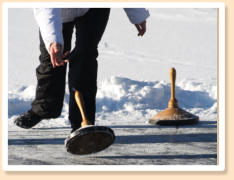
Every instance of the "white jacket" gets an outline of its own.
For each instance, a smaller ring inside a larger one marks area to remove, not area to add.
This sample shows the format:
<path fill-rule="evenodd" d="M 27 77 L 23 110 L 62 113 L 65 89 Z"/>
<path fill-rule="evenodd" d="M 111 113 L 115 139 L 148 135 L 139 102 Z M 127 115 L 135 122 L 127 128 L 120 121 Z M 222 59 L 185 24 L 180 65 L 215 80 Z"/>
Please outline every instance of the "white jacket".
<path fill-rule="evenodd" d="M 42 37 L 45 43 L 45 45 L 49 53 L 49 48 L 52 42 L 56 42 L 61 44 L 63 48 L 64 44 L 62 33 L 62 23 L 74 21 L 73 20 L 77 17 L 83 16 L 83 15 L 88 12 L 89 8 L 35 8 L 34 11 L 34 15 L 37 22 L 39 26 Z M 138 24 L 142 22 L 148 18 L 149 16 L 149 12 L 147 9 L 141 8 L 124 8 L 125 11 L 128 17 L 133 24 Z"/>

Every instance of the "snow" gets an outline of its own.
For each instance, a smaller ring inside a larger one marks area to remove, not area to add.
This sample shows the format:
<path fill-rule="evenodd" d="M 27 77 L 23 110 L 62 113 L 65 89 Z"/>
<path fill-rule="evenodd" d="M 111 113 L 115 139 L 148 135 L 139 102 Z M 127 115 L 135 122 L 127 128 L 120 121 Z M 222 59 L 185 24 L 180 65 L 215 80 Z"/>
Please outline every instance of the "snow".
<path fill-rule="evenodd" d="M 38 64 L 39 48 L 38 29 L 31 9 L 9 9 L 8 41 L 9 45 L 8 70 L 8 153 L 9 165 L 36 165 L 41 164 L 46 165 L 103 164 L 128 165 L 132 164 L 139 165 L 217 165 L 217 159 L 217 35 L 216 9 L 150 9 L 151 16 L 147 23 L 147 32 L 144 37 L 138 37 L 134 26 L 130 24 L 123 10 L 112 8 L 110 19 L 105 33 L 99 46 L 99 65 L 96 121 L 98 125 L 107 125 L 115 131 L 116 141 L 111 147 L 104 151 L 96 154 L 84 156 L 74 156 L 67 153 L 64 148 L 64 140 L 71 130 L 68 119 L 68 103 L 69 99 L 68 88 L 66 92 L 63 111 L 60 118 L 43 121 L 30 130 L 20 129 L 13 124 L 13 120 L 20 114 L 28 110 L 35 95 L 36 84 L 35 69 Z M 169 71 L 171 67 L 175 67 L 177 71 L 176 82 L 176 97 L 180 107 L 200 117 L 200 121 L 198 125 L 174 127 L 167 127 L 153 126 L 148 123 L 148 119 L 168 106 L 168 102 L 170 98 L 170 86 Z M 49 153 L 49 157 L 44 154 Z"/>

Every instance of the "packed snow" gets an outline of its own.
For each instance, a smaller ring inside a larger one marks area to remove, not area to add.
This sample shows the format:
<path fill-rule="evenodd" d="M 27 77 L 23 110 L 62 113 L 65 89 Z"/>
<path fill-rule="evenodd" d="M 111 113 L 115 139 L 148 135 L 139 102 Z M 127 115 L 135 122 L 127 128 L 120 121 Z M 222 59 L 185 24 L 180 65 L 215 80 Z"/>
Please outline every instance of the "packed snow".
<path fill-rule="evenodd" d="M 117 143 L 107 150 L 107 154 L 100 153 L 99 160 L 95 161 L 95 156 L 79 159 L 81 164 L 192 164 L 216 164 L 217 142 L 217 131 L 216 127 L 217 119 L 217 21 L 216 9 L 149 9 L 151 15 L 147 22 L 147 32 L 144 37 L 138 37 L 134 25 L 130 24 L 123 10 L 112 8 L 108 25 L 99 47 L 99 65 L 96 122 L 102 125 L 107 125 L 113 128 L 117 136 Z M 29 109 L 35 94 L 36 84 L 35 69 L 39 62 L 38 58 L 39 52 L 38 28 L 33 17 L 32 9 L 9 9 L 8 32 L 9 49 L 8 66 L 8 115 L 9 145 L 9 164 L 63 164 L 63 160 L 54 157 L 41 161 L 42 156 L 30 154 L 35 160 L 27 160 L 26 155 L 19 155 L 17 147 L 28 152 L 34 150 L 40 154 L 51 151 L 53 143 L 62 146 L 63 142 L 47 141 L 41 150 L 37 150 L 39 142 L 34 148 L 32 141 L 26 141 L 32 132 L 32 138 L 39 136 L 46 139 L 49 135 L 53 134 L 57 137 L 66 138 L 69 132 L 68 109 L 69 94 L 67 88 L 64 103 L 64 107 L 61 115 L 58 119 L 45 120 L 40 123 L 32 130 L 24 130 L 14 126 L 13 121 L 16 117 Z M 200 124 L 181 128 L 172 127 L 162 128 L 148 125 L 148 119 L 168 106 L 168 102 L 170 98 L 170 86 L 169 71 L 171 67 L 175 67 L 177 71 L 176 82 L 176 97 L 181 108 L 200 117 Z M 168 134 L 178 137 L 175 141 L 180 144 L 170 146 L 170 141 L 163 143 L 163 139 L 154 140 L 152 133 L 163 135 L 165 141 L 169 138 Z M 165 153 L 149 151 L 145 152 L 144 146 L 149 140 L 149 145 L 156 146 L 153 142 L 157 142 L 158 148 Z M 150 140 L 144 139 L 130 143 L 132 139 L 123 139 L 131 133 L 135 134 L 135 138 L 145 135 L 149 136 Z M 190 141 L 182 138 L 187 132 L 195 147 L 191 146 Z M 24 149 L 15 140 L 25 139 Z M 127 155 L 131 150 L 135 157 L 133 162 Z M 64 163 L 77 164 L 72 160 L 72 156 L 66 155 L 71 158 Z M 199 140 L 194 140 L 193 133 L 198 135 Z M 40 131 L 44 132 L 46 136 L 40 135 Z M 150 153 L 144 158 L 143 153 Z M 117 157 L 120 150 L 123 154 Z M 65 156 L 57 152 L 57 156 Z M 109 159 L 104 161 L 106 154 Z M 179 147 L 173 150 L 171 147 Z M 162 161 L 159 160 L 162 154 Z"/>
<path fill-rule="evenodd" d="M 97 119 L 104 119 L 105 114 L 118 114 L 124 116 L 127 114 L 133 117 L 137 115 L 140 118 L 146 120 L 161 110 L 165 109 L 168 105 L 168 102 L 170 98 L 170 83 L 166 83 L 165 81 L 157 81 L 153 82 L 147 81 L 137 81 L 126 78 L 113 76 L 104 80 L 99 83 L 99 89 L 97 95 Z M 217 115 L 217 105 L 216 100 L 215 85 L 210 87 L 210 91 L 208 91 L 208 87 L 202 82 L 186 83 L 181 81 L 176 88 L 176 96 L 179 101 L 179 106 L 199 116 L 201 120 L 205 119 L 213 120 Z M 35 86 L 30 86 L 24 87 L 24 86 L 9 92 L 8 97 L 9 109 L 8 107 L 10 122 L 12 124 L 14 117 L 28 110 L 34 97 L 35 91 Z M 66 92 L 62 115 L 59 122 L 56 119 L 56 123 L 50 126 L 60 126 L 64 124 L 69 124 L 68 117 L 68 108 L 69 96 Z M 46 122 L 47 123 L 39 126 L 49 127 L 52 120 L 50 123 Z"/>

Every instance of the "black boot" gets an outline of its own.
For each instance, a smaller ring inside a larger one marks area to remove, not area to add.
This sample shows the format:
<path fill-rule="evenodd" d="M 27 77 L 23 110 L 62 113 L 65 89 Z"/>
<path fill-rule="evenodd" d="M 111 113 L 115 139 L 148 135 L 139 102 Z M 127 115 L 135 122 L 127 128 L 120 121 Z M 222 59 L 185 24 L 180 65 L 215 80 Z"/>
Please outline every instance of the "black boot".
<path fill-rule="evenodd" d="M 14 124 L 19 127 L 27 129 L 31 128 L 37 124 L 42 120 L 42 118 L 36 114 L 31 110 L 27 111 L 29 112 L 25 112 L 22 116 L 21 114 L 16 120 L 15 118 Z"/>

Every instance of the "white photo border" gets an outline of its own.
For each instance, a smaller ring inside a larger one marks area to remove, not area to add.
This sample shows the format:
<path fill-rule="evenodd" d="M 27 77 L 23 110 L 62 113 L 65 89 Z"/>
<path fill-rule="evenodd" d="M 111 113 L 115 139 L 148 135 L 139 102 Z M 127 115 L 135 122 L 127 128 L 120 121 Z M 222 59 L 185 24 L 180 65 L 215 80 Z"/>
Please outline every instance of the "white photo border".
<path fill-rule="evenodd" d="M 225 169 L 225 97 L 225 4 L 220 2 L 208 3 L 194 3 L 190 2 L 184 3 L 180 2 L 176 3 L 166 2 L 167 3 L 151 2 L 46 2 L 20 2 L 6 2 L 2 4 L 2 165 L 4 171 L 224 171 Z M 5 120 L 8 119 L 8 8 L 33 8 L 35 7 L 45 7 L 62 8 L 77 7 L 81 8 L 86 7 L 104 7 L 121 8 L 126 7 L 137 8 L 141 7 L 150 8 L 217 8 L 219 12 L 218 20 L 219 24 L 217 24 L 219 29 L 218 40 L 218 67 L 219 71 L 217 79 L 219 79 L 218 84 L 218 98 L 219 105 L 218 114 L 218 148 L 218 164 L 216 165 L 144 165 L 94 165 L 90 166 L 84 165 L 16 165 L 8 165 L 8 121 Z"/>

